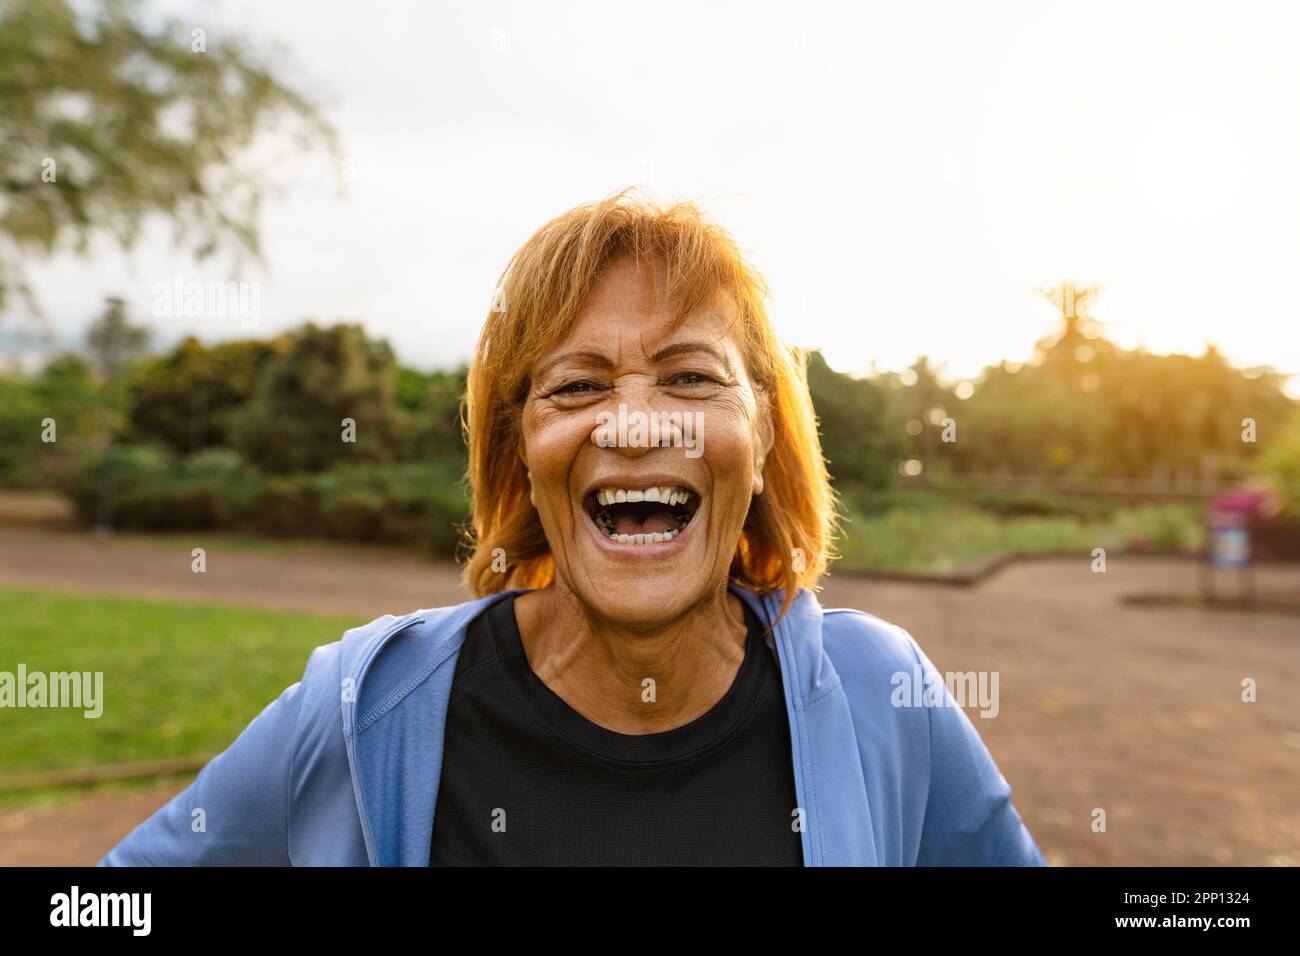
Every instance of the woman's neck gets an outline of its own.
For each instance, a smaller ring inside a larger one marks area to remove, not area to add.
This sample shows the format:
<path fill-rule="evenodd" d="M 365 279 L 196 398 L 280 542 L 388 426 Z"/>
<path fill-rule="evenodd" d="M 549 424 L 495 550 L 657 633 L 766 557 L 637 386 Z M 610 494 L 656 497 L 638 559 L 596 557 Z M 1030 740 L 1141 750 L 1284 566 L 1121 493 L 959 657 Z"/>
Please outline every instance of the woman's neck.
<path fill-rule="evenodd" d="M 560 698 L 593 723 L 619 733 L 637 735 L 667 731 L 693 721 L 713 707 L 728 691 L 744 658 L 747 631 L 742 601 L 725 588 L 679 617 L 651 629 L 626 627 L 595 615 L 561 583 L 517 596 L 515 609 L 524 649 L 532 670 Z"/>

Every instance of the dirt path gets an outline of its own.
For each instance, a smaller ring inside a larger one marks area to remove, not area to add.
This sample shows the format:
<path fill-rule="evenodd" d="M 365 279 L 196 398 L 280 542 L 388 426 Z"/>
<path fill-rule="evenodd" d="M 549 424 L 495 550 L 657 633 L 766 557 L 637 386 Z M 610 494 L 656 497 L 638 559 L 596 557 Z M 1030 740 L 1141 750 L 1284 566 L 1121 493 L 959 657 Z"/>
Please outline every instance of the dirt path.
<path fill-rule="evenodd" d="M 49 806 L 37 806 L 0 812 L 0 866 L 73 866 L 92 865 L 111 849 L 122 837 L 185 786 L 188 780 L 177 784 L 166 784 L 128 792 L 106 792 L 78 798 Z"/>
<path fill-rule="evenodd" d="M 1300 704 L 1300 621 L 1293 617 L 1184 608 L 1135 608 L 1120 603 L 1124 593 L 1194 590 L 1196 568 L 1181 560 L 1113 558 L 1106 574 L 1093 574 L 1087 558 L 1017 564 L 972 589 L 829 577 L 822 604 L 863 608 L 909 629 L 941 671 L 997 671 L 1001 713 L 991 720 L 967 710 L 1014 789 L 1017 805 L 1049 858 L 1060 865 L 1300 865 Z M 190 571 L 190 548 L 204 545 L 201 535 L 165 542 L 107 540 L 29 525 L 0 527 L 0 582 L 373 616 L 465 600 L 454 567 L 395 552 L 366 549 L 289 549 L 280 554 L 208 546 L 206 575 Z M 182 785 L 173 784 L 140 791 L 89 796 L 52 807 L 0 812 L 0 863 L 91 863 Z M 1262 569 L 1260 587 L 1296 588 L 1300 568 Z M 1258 682 L 1258 703 L 1242 703 L 1241 684 L 1246 677 Z M 1106 832 L 1092 832 L 1094 809 L 1106 810 Z"/>
<path fill-rule="evenodd" d="M 89 593 L 115 594 L 355 615 L 368 619 L 387 613 L 458 603 L 465 599 L 459 588 L 459 571 L 452 563 L 424 560 L 411 552 L 381 547 L 287 544 L 256 550 L 223 544 L 222 537 L 197 534 L 162 539 L 116 536 L 101 539 L 91 534 L 59 528 L 0 524 L 0 583 L 66 588 Z M 194 548 L 203 548 L 206 571 L 197 574 L 192 568 Z"/>
<path fill-rule="evenodd" d="M 990 720 L 967 711 L 1014 789 L 1014 800 L 1049 859 L 1072 865 L 1300 865 L 1300 619 L 1290 616 L 1182 608 L 1134 608 L 1119 602 L 1124 593 L 1194 590 L 1196 566 L 1180 560 L 1111 558 L 1106 574 L 1093 574 L 1085 558 L 1016 564 L 972 589 L 841 580 L 827 587 L 825 604 L 863 608 L 909 629 L 940 671 L 999 671 L 1001 712 Z M 1300 581 L 1300 568 L 1261 568 L 1260 586 L 1282 590 Z M 1242 680 L 1249 677 L 1258 685 L 1258 702 L 1242 702 Z M 1091 832 L 1093 809 L 1106 810 L 1106 833 Z"/>

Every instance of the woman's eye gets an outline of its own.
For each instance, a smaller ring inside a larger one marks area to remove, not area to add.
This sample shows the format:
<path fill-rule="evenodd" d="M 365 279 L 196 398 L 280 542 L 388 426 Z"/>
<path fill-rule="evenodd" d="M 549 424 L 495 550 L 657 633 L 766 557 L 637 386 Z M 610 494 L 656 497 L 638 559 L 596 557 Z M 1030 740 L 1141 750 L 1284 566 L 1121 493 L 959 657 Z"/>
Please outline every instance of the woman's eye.
<path fill-rule="evenodd" d="M 585 392 L 595 390 L 595 386 L 591 383 L 586 381 L 578 381 L 569 383 L 556 390 L 555 394 L 581 394 Z"/>
<path fill-rule="evenodd" d="M 708 374 L 700 372 L 684 372 L 672 377 L 670 383 L 687 385 L 711 383 L 715 383 L 718 381 Z"/>

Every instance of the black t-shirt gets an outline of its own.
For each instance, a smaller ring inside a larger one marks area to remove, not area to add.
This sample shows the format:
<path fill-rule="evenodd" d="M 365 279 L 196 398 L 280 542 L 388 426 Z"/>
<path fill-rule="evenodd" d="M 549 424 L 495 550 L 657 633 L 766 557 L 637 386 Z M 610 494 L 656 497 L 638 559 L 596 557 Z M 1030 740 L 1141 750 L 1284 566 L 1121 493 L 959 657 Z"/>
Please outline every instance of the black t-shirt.
<path fill-rule="evenodd" d="M 796 801 L 789 727 L 778 665 L 751 610 L 745 606 L 748 635 L 744 659 L 730 689 L 708 712 L 679 728 L 647 735 L 622 735 L 591 722 L 564 702 L 531 670 L 520 638 L 512 595 L 497 602 L 471 622 L 456 666 L 445 730 L 444 753 L 431 842 L 430 865 L 802 865 L 801 838 L 794 826 Z"/>

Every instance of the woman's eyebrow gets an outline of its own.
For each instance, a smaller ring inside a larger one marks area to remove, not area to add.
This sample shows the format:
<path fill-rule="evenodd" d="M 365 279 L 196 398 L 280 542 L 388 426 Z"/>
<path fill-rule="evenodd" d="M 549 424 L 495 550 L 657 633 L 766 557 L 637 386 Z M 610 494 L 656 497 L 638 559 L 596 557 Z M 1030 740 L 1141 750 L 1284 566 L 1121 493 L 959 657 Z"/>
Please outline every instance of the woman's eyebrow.
<path fill-rule="evenodd" d="M 734 368 L 726 355 L 705 342 L 688 341 L 673 344 L 661 349 L 653 355 L 651 361 L 657 363 L 674 355 L 691 352 L 700 352 L 710 355 L 724 367 L 730 376 L 734 377 Z"/>
<path fill-rule="evenodd" d="M 539 367 L 534 375 L 539 378 L 553 367 L 564 362 L 572 360 L 585 360 L 592 364 L 604 368 L 613 367 L 610 359 L 602 353 L 585 350 L 579 350 L 561 354 L 545 361 Z"/>
<path fill-rule="evenodd" d="M 652 356 L 651 361 L 657 363 L 675 355 L 692 352 L 700 352 L 711 356 L 727 370 L 728 374 L 734 377 L 734 369 L 728 357 L 705 342 L 687 341 L 672 344 L 661 349 Z M 540 378 L 556 365 L 569 361 L 586 361 L 593 365 L 603 368 L 611 368 L 613 363 L 607 356 L 598 352 L 587 350 L 576 350 L 548 359 L 537 369 L 536 377 Z"/>

